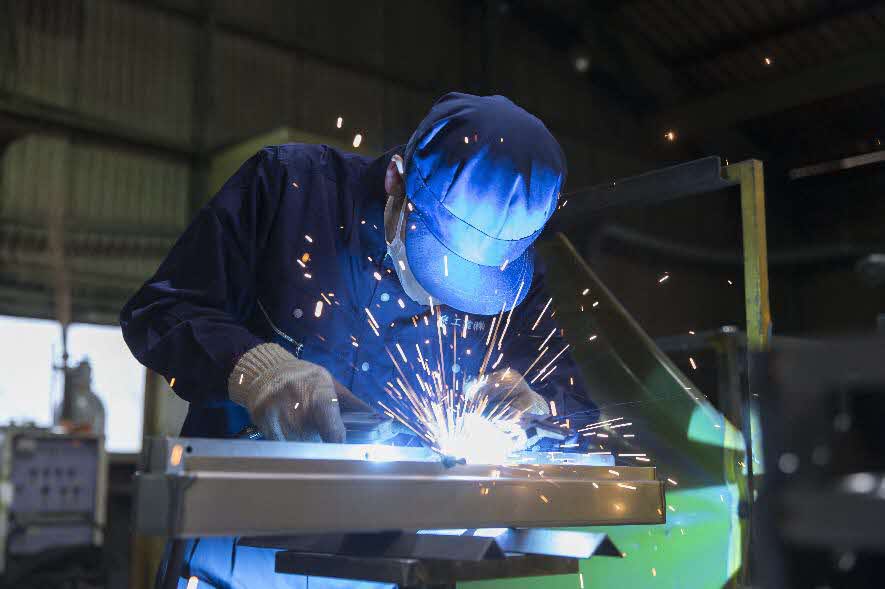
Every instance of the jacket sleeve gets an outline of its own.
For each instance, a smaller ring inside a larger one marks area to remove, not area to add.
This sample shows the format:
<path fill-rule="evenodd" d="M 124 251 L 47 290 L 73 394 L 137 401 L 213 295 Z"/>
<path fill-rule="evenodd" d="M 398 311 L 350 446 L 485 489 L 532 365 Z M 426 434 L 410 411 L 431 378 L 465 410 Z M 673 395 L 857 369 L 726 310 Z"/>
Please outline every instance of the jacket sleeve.
<path fill-rule="evenodd" d="M 120 320 L 124 338 L 135 357 L 146 366 L 174 382 L 174 391 L 187 401 L 198 403 L 227 399 L 227 378 L 238 357 L 247 350 L 263 342 L 244 326 L 244 321 L 251 311 L 255 301 L 256 267 L 276 213 L 284 181 L 285 171 L 276 148 L 266 148 L 247 161 L 200 212 L 173 247 L 155 274 L 136 293 L 122 309 Z"/>

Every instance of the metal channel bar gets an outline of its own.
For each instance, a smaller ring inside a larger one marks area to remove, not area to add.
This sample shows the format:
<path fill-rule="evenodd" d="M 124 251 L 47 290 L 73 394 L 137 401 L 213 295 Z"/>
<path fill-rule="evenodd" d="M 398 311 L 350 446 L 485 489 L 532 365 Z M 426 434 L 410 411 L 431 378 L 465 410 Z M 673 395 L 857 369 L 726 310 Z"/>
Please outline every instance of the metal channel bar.
<path fill-rule="evenodd" d="M 664 522 L 663 488 L 651 467 L 609 467 L 558 465 L 492 466 L 459 465 L 448 469 L 438 461 L 385 461 L 326 459 L 296 459 L 192 455 L 180 460 L 178 472 L 141 473 L 137 478 L 136 527 L 143 533 L 187 537 L 218 535 L 280 535 L 304 533 L 361 532 L 450 528 L 556 527 Z"/>
<path fill-rule="evenodd" d="M 657 204 L 693 195 L 713 192 L 737 185 L 737 180 L 730 178 L 723 178 L 719 156 L 711 156 L 696 160 L 622 179 L 615 180 L 601 184 L 563 196 L 571 201 L 569 215 L 556 215 L 550 225 L 557 231 L 571 223 L 585 222 L 586 216 L 611 208 Z"/>

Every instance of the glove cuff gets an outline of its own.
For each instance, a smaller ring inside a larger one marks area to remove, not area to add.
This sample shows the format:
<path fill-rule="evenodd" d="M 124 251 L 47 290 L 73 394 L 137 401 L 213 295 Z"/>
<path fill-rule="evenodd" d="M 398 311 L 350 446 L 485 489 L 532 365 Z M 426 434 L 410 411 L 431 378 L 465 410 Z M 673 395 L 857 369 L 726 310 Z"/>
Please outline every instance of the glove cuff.
<path fill-rule="evenodd" d="M 271 381 L 275 375 L 280 375 L 287 369 L 297 368 L 300 361 L 293 355 L 278 344 L 272 343 L 265 343 L 254 347 L 242 354 L 228 377 L 228 388 L 229 398 L 236 403 L 250 410 L 261 403 L 265 397 L 274 390 Z"/>

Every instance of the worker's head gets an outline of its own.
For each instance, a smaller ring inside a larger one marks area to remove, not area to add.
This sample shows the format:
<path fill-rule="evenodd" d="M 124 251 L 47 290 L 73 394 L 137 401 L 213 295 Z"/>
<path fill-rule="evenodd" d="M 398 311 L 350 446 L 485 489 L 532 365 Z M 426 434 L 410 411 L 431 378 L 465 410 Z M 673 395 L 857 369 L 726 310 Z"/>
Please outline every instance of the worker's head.
<path fill-rule="evenodd" d="M 439 99 L 411 137 L 402 161 L 391 160 L 385 183 L 390 199 L 385 216 L 385 228 L 400 279 L 410 296 L 426 304 L 428 295 L 438 302 L 471 314 L 495 314 L 524 298 L 531 285 L 534 266 L 531 246 L 555 209 L 566 172 L 565 161 L 560 146 L 541 121 L 503 97 L 451 93 Z"/>

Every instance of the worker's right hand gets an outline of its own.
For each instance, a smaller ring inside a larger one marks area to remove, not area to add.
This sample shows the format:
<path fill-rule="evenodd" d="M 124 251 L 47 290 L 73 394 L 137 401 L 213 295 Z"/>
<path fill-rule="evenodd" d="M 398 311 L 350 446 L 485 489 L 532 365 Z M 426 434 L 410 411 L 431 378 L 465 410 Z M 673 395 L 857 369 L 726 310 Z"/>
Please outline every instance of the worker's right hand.
<path fill-rule="evenodd" d="M 325 368 L 297 358 L 277 344 L 261 344 L 245 352 L 238 360 L 228 379 L 229 398 L 248 409 L 252 422 L 268 440 L 287 440 L 341 442 L 345 440 L 345 428 L 342 422 L 340 404 L 361 403 L 354 396 L 335 380 Z"/>

